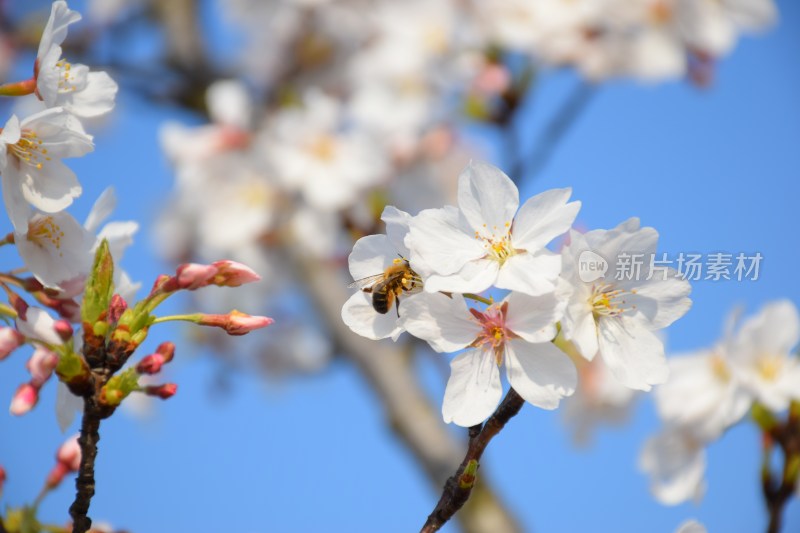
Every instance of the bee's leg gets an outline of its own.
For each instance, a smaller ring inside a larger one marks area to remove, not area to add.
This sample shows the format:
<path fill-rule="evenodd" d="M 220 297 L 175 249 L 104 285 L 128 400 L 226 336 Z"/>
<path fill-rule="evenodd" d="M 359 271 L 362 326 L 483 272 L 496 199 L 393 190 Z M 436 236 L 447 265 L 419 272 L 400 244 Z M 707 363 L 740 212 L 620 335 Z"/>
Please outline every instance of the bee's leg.
<path fill-rule="evenodd" d="M 396 310 L 397 315 L 398 319 L 400 317 L 399 310 L 399 298 L 395 298 Z"/>

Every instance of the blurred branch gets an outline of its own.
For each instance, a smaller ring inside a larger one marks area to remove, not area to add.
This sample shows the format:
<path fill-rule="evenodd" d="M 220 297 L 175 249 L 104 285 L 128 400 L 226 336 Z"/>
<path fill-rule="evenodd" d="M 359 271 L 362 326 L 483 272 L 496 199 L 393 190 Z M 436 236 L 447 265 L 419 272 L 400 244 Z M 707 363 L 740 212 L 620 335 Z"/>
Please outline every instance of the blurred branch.
<path fill-rule="evenodd" d="M 526 178 L 532 180 L 536 178 L 549 162 L 564 137 L 582 114 L 596 93 L 596 88 L 593 84 L 581 81 L 572 91 L 556 111 L 545 127 L 532 153 L 527 157 L 520 148 L 516 150 L 516 163 L 510 175 L 514 177 L 515 182 L 519 183 Z M 508 122 L 507 131 L 507 141 L 511 147 L 519 147 L 513 120 Z"/>
<path fill-rule="evenodd" d="M 491 440 L 502 430 L 506 423 L 518 413 L 525 402 L 514 389 L 510 388 L 504 400 L 482 427 L 476 426 L 470 428 L 470 438 L 468 448 L 463 460 L 455 473 L 446 482 L 441 498 L 423 526 L 420 533 L 432 533 L 439 530 L 468 500 L 475 484 L 479 463 L 483 453 Z"/>
<path fill-rule="evenodd" d="M 323 317 L 334 341 L 344 356 L 351 360 L 368 381 L 384 406 L 389 424 L 423 467 L 430 481 L 438 490 L 457 466 L 457 458 L 463 456 L 464 448 L 455 442 L 442 421 L 438 411 L 433 408 L 412 370 L 408 355 L 395 343 L 373 341 L 359 336 L 349 330 L 341 319 L 341 308 L 348 295 L 338 270 L 329 265 L 302 255 L 296 247 L 286 246 L 285 251 L 291 259 L 299 276 L 304 277 L 315 305 Z M 503 533 L 520 531 L 517 523 L 486 482 L 475 485 L 473 497 L 458 517 L 466 533 Z"/>
<path fill-rule="evenodd" d="M 793 405 L 786 423 L 778 423 L 764 434 L 765 444 L 765 458 L 762 470 L 762 489 L 769 516 L 767 533 L 777 533 L 781 530 L 783 510 L 786 504 L 795 493 L 800 465 L 800 417 L 798 411 L 800 407 Z M 779 481 L 774 478 L 770 466 L 770 457 L 773 447 L 773 443 L 777 443 L 783 455 L 783 467 L 780 472 Z"/>

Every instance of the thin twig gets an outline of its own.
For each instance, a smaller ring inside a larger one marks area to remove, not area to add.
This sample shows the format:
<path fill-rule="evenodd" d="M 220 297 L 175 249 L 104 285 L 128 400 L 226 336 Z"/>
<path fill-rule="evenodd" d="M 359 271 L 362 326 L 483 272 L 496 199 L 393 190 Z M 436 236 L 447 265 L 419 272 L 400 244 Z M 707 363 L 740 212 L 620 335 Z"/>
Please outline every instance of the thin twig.
<path fill-rule="evenodd" d="M 519 164 L 516 168 L 519 175 L 515 178 L 519 184 L 525 178 L 532 180 L 543 170 L 553 155 L 566 134 L 575 123 L 596 93 L 596 88 L 593 84 L 581 82 L 572 91 L 557 110 L 545 127 L 533 152 L 527 157 L 523 154 L 519 154 Z"/>
<path fill-rule="evenodd" d="M 441 498 L 423 526 L 420 533 L 432 533 L 439 530 L 467 501 L 472 491 L 476 478 L 475 473 L 482 455 L 489 443 L 503 428 L 508 421 L 518 413 L 525 402 L 512 387 L 498 408 L 482 427 L 474 426 L 469 429 L 470 440 L 467 452 L 456 473 L 449 478 L 445 484 Z"/>

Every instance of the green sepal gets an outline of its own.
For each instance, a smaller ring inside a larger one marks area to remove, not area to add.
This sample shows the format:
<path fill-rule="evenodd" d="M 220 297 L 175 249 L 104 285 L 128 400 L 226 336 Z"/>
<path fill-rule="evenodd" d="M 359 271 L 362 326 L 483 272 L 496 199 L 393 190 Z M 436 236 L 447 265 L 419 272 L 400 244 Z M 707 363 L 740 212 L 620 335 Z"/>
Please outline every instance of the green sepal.
<path fill-rule="evenodd" d="M 101 390 L 101 401 L 105 404 L 114 407 L 118 406 L 122 401 L 126 397 L 132 392 L 139 389 L 138 381 L 139 375 L 134 368 L 129 368 L 124 371 L 112 377 Z"/>
<path fill-rule="evenodd" d="M 762 405 L 758 403 L 755 403 L 752 408 L 751 415 L 753 419 L 763 431 L 769 432 L 776 427 L 777 421 L 772 412 Z"/>
<path fill-rule="evenodd" d="M 71 351 L 68 351 L 60 355 L 55 371 L 61 380 L 66 383 L 88 378 L 90 371 L 87 364 L 81 356 Z"/>

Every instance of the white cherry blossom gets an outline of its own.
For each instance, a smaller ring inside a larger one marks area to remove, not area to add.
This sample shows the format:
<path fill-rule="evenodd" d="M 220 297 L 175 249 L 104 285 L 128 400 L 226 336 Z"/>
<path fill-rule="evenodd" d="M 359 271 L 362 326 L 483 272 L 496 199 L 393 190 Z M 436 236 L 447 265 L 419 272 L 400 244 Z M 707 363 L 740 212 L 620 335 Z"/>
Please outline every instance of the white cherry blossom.
<path fill-rule="evenodd" d="M 774 412 L 779 412 L 788 408 L 790 401 L 800 399 L 800 358 L 792 350 L 796 348 L 800 339 L 800 320 L 796 306 L 788 300 L 782 300 L 766 304 L 759 314 L 745 321 L 731 342 L 730 355 L 733 369 L 737 377 L 758 402 Z"/>
<path fill-rule="evenodd" d="M 551 190 L 532 197 L 519 208 L 519 194 L 516 186 L 502 171 L 486 163 L 472 162 L 460 175 L 458 185 L 458 207 L 425 210 L 412 219 L 406 244 L 411 251 L 411 257 L 424 263 L 427 267 L 419 273 L 423 276 L 426 291 L 468 292 L 477 293 L 494 286 L 538 296 L 553 291 L 561 268 L 559 256 L 544 248 L 549 242 L 569 229 L 580 207 L 580 202 L 566 203 L 572 191 L 568 188 Z"/>
<path fill-rule="evenodd" d="M 423 294 L 403 304 L 400 321 L 409 333 L 426 341 L 438 352 L 454 352 L 466 349 L 451 361 L 451 374 L 446 387 L 442 410 L 444 421 L 467 427 L 481 423 L 494 411 L 503 395 L 499 367 L 504 365 L 509 383 L 525 401 L 544 409 L 555 409 L 563 397 L 571 395 L 575 390 L 577 375 L 575 367 L 567 355 L 550 342 L 556 334 L 556 322 L 564 309 L 555 292 L 535 297 L 519 293 L 512 293 L 500 303 L 491 305 L 483 311 L 468 307 L 462 295 Z"/>
<path fill-rule="evenodd" d="M 46 213 L 56 213 L 67 208 L 81 192 L 81 187 L 73 171 L 62 162 L 61 158 L 81 156 L 93 150 L 92 137 L 85 132 L 80 122 L 63 108 L 51 108 L 32 115 L 21 121 L 12 115 L 0 134 L 0 167 L 5 205 L 13 224 L 18 231 L 23 231 L 28 221 L 27 203 Z"/>
<path fill-rule="evenodd" d="M 652 385 L 665 382 L 668 375 L 663 343 L 654 331 L 668 326 L 688 311 L 692 301 L 687 297 L 692 288 L 673 271 L 651 273 L 649 259 L 655 253 L 658 234 L 653 228 L 640 228 L 638 219 L 633 218 L 623 223 L 613 230 L 596 230 L 583 234 L 573 230 L 570 234 L 570 244 L 562 252 L 564 277 L 574 289 L 562 322 L 564 337 L 572 342 L 584 358 L 591 360 L 599 353 L 615 378 L 627 387 L 648 391 Z M 583 281 L 580 262 L 584 253 L 590 253 L 607 262 L 608 268 L 605 274 L 591 281 Z M 641 256 L 639 271 L 630 271 L 630 276 L 623 275 L 621 280 L 616 279 L 624 264 L 632 264 L 633 257 Z"/>
<path fill-rule="evenodd" d="M 688 500 L 701 501 L 706 489 L 705 476 L 706 461 L 704 443 L 686 433 L 676 429 L 669 429 L 647 440 L 639 457 L 639 469 L 650 476 L 650 491 L 659 502 L 666 505 L 676 505 Z"/>
<path fill-rule="evenodd" d="M 409 257 L 409 251 L 404 244 L 404 238 L 407 234 L 410 215 L 391 206 L 386 206 L 381 217 L 386 225 L 386 235 L 370 235 L 357 240 L 348 259 L 350 273 L 356 281 L 382 274 L 386 269 Z M 374 309 L 372 295 L 359 290 L 349 298 L 342 308 L 342 319 L 351 330 L 364 337 L 376 340 L 386 338 L 397 339 L 404 329 L 398 315 L 406 313 L 405 308 L 406 303 L 417 296 L 413 293 L 401 297 L 399 310 L 390 309 L 384 314 L 379 313 Z"/>
<path fill-rule="evenodd" d="M 61 45 L 66 37 L 70 25 L 82 19 L 80 14 L 68 8 L 66 1 L 57 1 L 52 4 L 50 17 L 41 38 L 36 61 L 37 94 L 49 108 L 56 107 L 63 107 L 73 114 L 83 117 L 95 117 L 109 112 L 114 106 L 118 86 L 106 72 L 91 72 L 87 66 L 80 64 L 72 64 L 62 58 Z"/>

